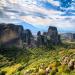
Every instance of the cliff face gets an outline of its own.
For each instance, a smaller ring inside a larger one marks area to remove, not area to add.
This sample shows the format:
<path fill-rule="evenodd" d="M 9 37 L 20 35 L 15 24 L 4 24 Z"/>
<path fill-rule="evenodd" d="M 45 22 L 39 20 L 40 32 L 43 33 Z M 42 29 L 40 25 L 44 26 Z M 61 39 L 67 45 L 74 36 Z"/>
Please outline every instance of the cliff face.
<path fill-rule="evenodd" d="M 25 29 L 27 30 L 24 30 L 21 37 L 22 37 L 23 42 L 27 44 L 28 45 L 32 44 L 31 43 L 31 41 L 33 37 L 31 31 L 29 29 Z"/>
<path fill-rule="evenodd" d="M 20 46 L 21 44 L 21 36 L 23 29 L 23 27 L 18 25 L 10 24 L 0 24 L 0 44 L 7 45 L 5 46 L 9 45 L 13 45 Z"/>
<path fill-rule="evenodd" d="M 54 44 L 58 44 L 60 39 L 58 33 L 57 28 L 55 27 L 49 26 L 47 34 L 50 38 L 52 43 Z"/>
<path fill-rule="evenodd" d="M 37 39 L 36 41 L 32 34 L 30 30 L 28 29 L 24 30 L 22 26 L 18 25 L 10 24 L 0 24 L 0 44 L 7 46 L 13 46 L 14 45 L 20 47 L 25 47 L 23 46 L 30 47 L 34 46 L 32 47 L 37 46 L 46 45 L 50 46 L 50 44 L 56 45 L 56 44 L 60 43 L 60 36 L 58 34 L 57 28 L 55 27 L 50 27 L 52 26 L 49 27 L 47 32 L 44 32 L 42 35 L 41 32 L 38 32 L 37 35 Z"/>
<path fill-rule="evenodd" d="M 38 46 L 43 45 L 51 46 L 49 45 L 53 44 L 51 45 L 56 45 L 61 43 L 60 36 L 58 33 L 57 28 L 52 26 L 49 26 L 48 31 L 43 33 L 41 36 L 40 32 L 38 32 L 37 37 L 37 44 Z M 39 34 L 39 35 L 38 36 L 38 34 Z"/>
<path fill-rule="evenodd" d="M 64 33 L 59 35 L 61 35 L 62 42 L 63 40 L 72 42 L 75 41 L 75 33 Z"/>

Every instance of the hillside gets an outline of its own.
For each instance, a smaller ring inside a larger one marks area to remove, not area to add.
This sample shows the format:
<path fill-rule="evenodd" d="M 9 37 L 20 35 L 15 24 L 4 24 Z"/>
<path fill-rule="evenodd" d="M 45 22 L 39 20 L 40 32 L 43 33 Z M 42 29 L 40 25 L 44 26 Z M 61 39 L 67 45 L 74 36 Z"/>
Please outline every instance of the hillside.
<path fill-rule="evenodd" d="M 0 75 L 75 75 L 75 0 L 0 0 Z"/>
<path fill-rule="evenodd" d="M 42 33 L 39 30 L 37 33 L 36 37 L 32 34 L 31 30 L 27 29 L 25 31 L 21 25 L 7 24 L 3 23 L 1 24 L 0 25 L 0 75 L 75 75 L 75 43 L 73 42 L 65 42 L 67 41 L 63 42 L 62 43 L 61 38 L 56 27 L 52 26 L 49 26 L 48 30 L 47 31 Z"/>
<path fill-rule="evenodd" d="M 27 48 L 20 49 L 15 48 L 17 47 L 8 48 L 7 50 L 5 47 L 5 49 L 1 47 L 0 50 L 0 75 L 75 75 L 75 53 L 74 44 L 69 44 L 65 45 L 59 46 L 54 46 L 51 48 L 39 47 L 41 48 L 32 48 L 26 49 Z M 73 46 L 70 46 L 71 45 Z"/>

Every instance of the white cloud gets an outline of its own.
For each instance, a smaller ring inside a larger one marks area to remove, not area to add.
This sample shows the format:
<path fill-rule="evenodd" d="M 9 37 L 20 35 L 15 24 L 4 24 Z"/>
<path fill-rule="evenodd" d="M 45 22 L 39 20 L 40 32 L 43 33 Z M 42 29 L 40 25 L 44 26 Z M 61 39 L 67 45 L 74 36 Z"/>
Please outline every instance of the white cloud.
<path fill-rule="evenodd" d="M 47 1 L 54 5 L 59 6 L 61 4 L 57 1 L 49 0 Z"/>
<path fill-rule="evenodd" d="M 12 22 L 16 22 L 17 21 L 18 22 L 16 19 L 22 20 L 35 26 L 38 25 L 36 26 L 42 25 L 43 26 L 47 26 L 52 25 L 57 27 L 61 29 L 61 28 L 64 29 L 68 29 L 66 28 L 70 29 L 70 28 L 74 29 L 75 27 L 74 23 L 75 25 L 75 16 L 69 16 L 66 14 L 66 16 L 62 16 L 60 15 L 64 14 L 68 11 L 74 14 L 75 12 L 74 11 L 72 12 L 71 10 L 74 10 L 74 2 L 72 6 L 73 7 L 67 8 L 69 9 L 65 9 L 63 10 L 67 10 L 62 12 L 62 11 L 55 10 L 53 9 L 49 9 L 49 10 L 43 7 L 38 5 L 37 2 L 38 1 L 45 1 L 43 2 L 47 1 L 55 6 L 59 6 L 59 2 L 58 1 L 50 0 L 1 0 L 0 3 L 0 9 L 3 13 L 4 14 L 5 18 L 3 17 L 4 18 L 0 18 L 0 19 L 2 23 L 2 19 L 4 23 L 4 21 L 10 22 L 9 21 Z M 38 15 L 39 14 L 35 15 L 36 13 L 40 13 L 42 17 L 38 16 Z M 6 19 L 6 16 L 8 16 L 8 21 Z M 46 18 L 41 18 L 44 17 Z M 71 19 L 68 19 L 69 18 Z"/>

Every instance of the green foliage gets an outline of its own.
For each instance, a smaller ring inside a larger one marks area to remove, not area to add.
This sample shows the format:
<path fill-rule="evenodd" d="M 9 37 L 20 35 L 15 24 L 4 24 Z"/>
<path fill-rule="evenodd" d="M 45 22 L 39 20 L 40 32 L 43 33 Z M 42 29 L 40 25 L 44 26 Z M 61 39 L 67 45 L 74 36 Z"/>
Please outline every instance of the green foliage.
<path fill-rule="evenodd" d="M 47 74 L 52 75 L 74 75 L 75 73 L 75 71 L 72 70 L 72 71 L 69 70 L 67 65 L 63 65 L 61 64 L 62 60 L 61 62 L 63 56 L 70 56 L 70 59 L 73 59 L 71 58 L 75 59 L 75 54 L 74 56 L 75 52 L 75 49 L 69 48 L 68 49 L 69 45 L 62 45 L 62 48 L 59 44 L 59 46 L 53 46 L 52 50 L 51 48 L 44 47 L 34 48 L 24 49 L 20 49 L 15 47 L 7 48 L 3 48 L 3 46 L 0 50 L 0 67 L 1 71 L 0 73 L 4 71 L 5 72 L 6 70 L 8 74 L 9 73 L 11 72 L 12 74 L 13 75 L 24 75 L 24 72 L 28 72 L 29 75 L 46 75 L 46 68 L 49 68 L 49 73 Z M 20 66 L 17 68 L 15 68 L 15 72 L 13 66 L 18 64 L 19 62 L 21 66 Z M 11 70 L 12 68 L 12 71 L 9 72 L 9 70 Z M 13 74 L 12 72 L 13 71 Z"/>
<path fill-rule="evenodd" d="M 0 71 L 0 75 L 5 75 L 6 73 L 6 71 Z"/>
<path fill-rule="evenodd" d="M 44 69 L 39 69 L 38 75 L 46 75 L 46 73 Z"/>

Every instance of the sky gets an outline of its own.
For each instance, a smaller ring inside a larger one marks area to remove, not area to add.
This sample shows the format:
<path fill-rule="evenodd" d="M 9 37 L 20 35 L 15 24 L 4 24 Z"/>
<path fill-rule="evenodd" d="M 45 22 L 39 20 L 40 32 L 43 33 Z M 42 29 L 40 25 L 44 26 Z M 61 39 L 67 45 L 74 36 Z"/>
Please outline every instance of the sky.
<path fill-rule="evenodd" d="M 41 29 L 45 30 L 48 26 L 53 26 L 57 27 L 59 32 L 75 32 L 75 0 L 0 0 L 0 23 L 10 23 L 21 24 L 25 24 L 23 23 L 31 25 L 30 27 L 33 26 L 37 28 L 41 28 L 39 29 L 43 30 Z M 24 27 L 26 26 L 24 25 L 23 25 Z"/>

